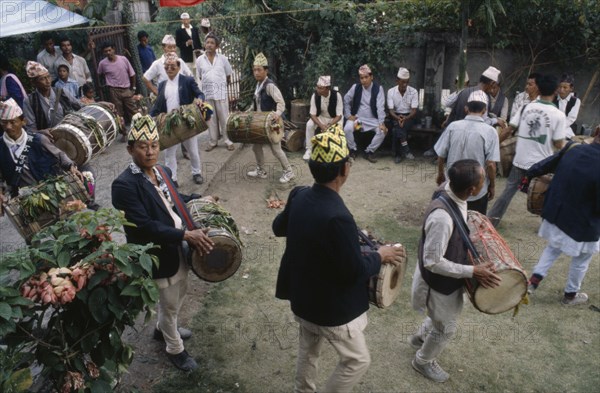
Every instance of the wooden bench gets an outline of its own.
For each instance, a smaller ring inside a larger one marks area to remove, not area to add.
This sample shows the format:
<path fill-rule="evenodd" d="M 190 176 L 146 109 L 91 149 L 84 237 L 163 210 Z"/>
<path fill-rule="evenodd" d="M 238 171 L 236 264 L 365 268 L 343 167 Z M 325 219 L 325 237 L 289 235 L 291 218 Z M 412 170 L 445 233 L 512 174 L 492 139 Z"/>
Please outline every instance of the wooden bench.
<path fill-rule="evenodd" d="M 427 138 L 427 148 L 431 148 L 437 140 L 441 134 L 443 130 L 439 128 L 435 127 L 431 127 L 427 128 L 420 125 L 416 125 L 411 128 L 409 132 L 409 136 L 417 136 Z"/>

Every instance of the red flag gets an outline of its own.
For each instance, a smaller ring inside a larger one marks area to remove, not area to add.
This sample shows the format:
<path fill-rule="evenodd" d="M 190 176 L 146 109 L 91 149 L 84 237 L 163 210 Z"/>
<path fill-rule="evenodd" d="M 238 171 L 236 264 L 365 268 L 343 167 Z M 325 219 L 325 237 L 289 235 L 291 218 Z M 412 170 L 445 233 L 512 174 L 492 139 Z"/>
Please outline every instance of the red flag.
<path fill-rule="evenodd" d="M 196 5 L 204 1 L 205 0 L 160 0 L 160 6 L 163 7 L 188 7 Z"/>

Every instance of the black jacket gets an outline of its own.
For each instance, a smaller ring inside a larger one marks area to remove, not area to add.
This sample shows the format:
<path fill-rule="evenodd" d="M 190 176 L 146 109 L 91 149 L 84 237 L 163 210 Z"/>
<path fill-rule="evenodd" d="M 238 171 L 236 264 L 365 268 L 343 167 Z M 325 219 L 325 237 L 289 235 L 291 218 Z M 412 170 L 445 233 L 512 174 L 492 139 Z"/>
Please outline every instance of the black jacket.
<path fill-rule="evenodd" d="M 185 63 L 194 62 L 195 60 L 193 53 L 193 49 L 203 49 L 199 36 L 198 28 L 194 27 L 191 27 L 192 36 L 190 37 L 186 30 L 182 28 L 176 29 L 176 44 L 180 51 L 181 57 Z M 193 42 L 193 46 L 186 46 L 186 42 L 191 38 Z"/>
<path fill-rule="evenodd" d="M 316 184 L 311 187 L 298 187 L 292 190 L 284 211 L 277 216 L 273 223 L 274 235 L 287 237 L 285 251 L 281 261 L 277 282 L 276 298 L 290 300 L 292 311 L 298 316 L 310 322 L 323 326 L 336 326 L 346 324 L 362 314 L 369 308 L 368 288 L 368 278 L 379 273 L 381 262 L 379 254 L 375 252 L 363 255 L 360 248 L 356 223 L 338 193 L 324 186 Z"/>
<path fill-rule="evenodd" d="M 195 98 L 205 99 L 205 95 L 200 90 L 194 78 L 180 74 L 179 75 L 178 89 L 179 95 L 179 100 L 180 106 L 190 104 L 194 101 Z M 156 116 L 160 113 L 167 113 L 167 106 L 165 94 L 165 88 L 167 81 L 162 81 L 158 87 L 158 96 L 150 112 L 150 116 Z"/>
<path fill-rule="evenodd" d="M 134 223 L 136 227 L 125 226 L 125 231 L 128 243 L 146 244 L 151 242 L 161 247 L 150 252 L 159 257 L 159 268 L 153 267 L 153 279 L 171 277 L 177 273 L 179 265 L 179 248 L 183 242 L 184 230 L 175 228 L 173 220 L 156 189 L 142 174 L 134 174 L 128 167 L 112 184 L 112 202 L 114 207 L 125 212 L 125 216 L 128 221 Z M 169 168 L 163 167 L 169 177 L 172 175 Z M 182 195 L 182 199 L 187 202 L 191 197 Z"/>

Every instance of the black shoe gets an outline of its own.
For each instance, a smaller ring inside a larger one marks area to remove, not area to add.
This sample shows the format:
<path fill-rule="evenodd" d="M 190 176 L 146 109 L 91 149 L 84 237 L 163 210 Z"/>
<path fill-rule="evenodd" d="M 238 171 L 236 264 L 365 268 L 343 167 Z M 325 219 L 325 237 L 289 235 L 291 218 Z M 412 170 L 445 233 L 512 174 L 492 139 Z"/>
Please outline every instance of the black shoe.
<path fill-rule="evenodd" d="M 204 180 L 201 174 L 195 174 L 197 175 L 193 175 L 193 179 L 196 184 L 201 184 L 205 181 Z"/>
<path fill-rule="evenodd" d="M 396 157 L 395 155 L 394 162 L 397 164 L 401 163 L 402 159 L 402 157 L 398 155 Z"/>
<path fill-rule="evenodd" d="M 355 159 L 356 159 L 356 158 L 358 154 L 357 150 L 350 150 L 350 158 Z"/>
<path fill-rule="evenodd" d="M 91 210 L 96 211 L 100 209 L 101 207 L 100 205 L 95 202 L 91 202 L 87 204 L 87 208 Z"/>
<path fill-rule="evenodd" d="M 373 153 L 367 152 L 364 153 L 364 158 L 368 161 L 372 163 L 376 163 L 377 161 L 378 160 L 374 158 Z"/>
<path fill-rule="evenodd" d="M 186 328 L 178 327 L 178 331 L 182 340 L 186 340 L 192 337 L 192 332 Z M 156 328 L 155 329 L 153 334 L 153 338 L 158 341 L 164 341 L 164 337 L 162 332 Z"/>
<path fill-rule="evenodd" d="M 174 365 L 181 370 L 188 372 L 198 368 L 196 361 L 188 354 L 186 350 L 184 350 L 180 353 L 175 355 L 169 354 L 166 355 Z"/>
<path fill-rule="evenodd" d="M 173 185 L 177 188 L 179 188 L 179 185 L 177 181 L 173 181 Z"/>

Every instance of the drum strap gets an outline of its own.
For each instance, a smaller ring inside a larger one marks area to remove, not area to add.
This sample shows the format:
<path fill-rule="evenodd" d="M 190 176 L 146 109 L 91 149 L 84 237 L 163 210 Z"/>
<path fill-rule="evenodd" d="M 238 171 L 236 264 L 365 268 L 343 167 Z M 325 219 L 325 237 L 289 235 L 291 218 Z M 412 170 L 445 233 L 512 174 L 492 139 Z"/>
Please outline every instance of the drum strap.
<path fill-rule="evenodd" d="M 442 194 L 437 197 L 447 207 L 450 214 L 456 226 L 463 241 L 473 256 L 475 260 L 479 260 L 480 256 L 471 240 L 470 240 L 468 228 L 464 220 L 461 216 L 457 206 L 454 202 L 448 199 L 449 198 Z"/>
<path fill-rule="evenodd" d="M 170 194 L 176 210 L 179 215 L 183 220 L 188 230 L 192 230 L 196 229 L 196 225 L 192 219 L 186 205 L 181 198 L 170 178 L 161 166 L 157 165 L 156 167 L 166 184 Z"/>
<path fill-rule="evenodd" d="M 28 161 L 29 151 L 34 138 L 31 134 L 27 136 L 26 144 L 24 148 L 17 161 L 15 168 L 15 176 L 13 180 L 12 188 L 13 192 L 18 192 L 18 187 L 22 173 L 22 171 Z"/>

